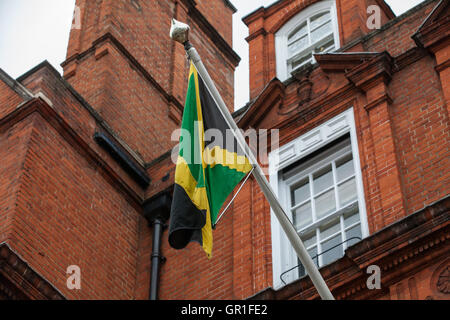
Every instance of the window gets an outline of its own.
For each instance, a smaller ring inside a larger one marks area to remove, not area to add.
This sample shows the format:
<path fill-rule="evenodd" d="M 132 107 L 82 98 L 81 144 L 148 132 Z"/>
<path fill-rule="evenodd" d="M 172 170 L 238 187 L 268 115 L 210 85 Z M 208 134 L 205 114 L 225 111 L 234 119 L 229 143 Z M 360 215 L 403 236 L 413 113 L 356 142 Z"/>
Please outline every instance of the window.
<path fill-rule="evenodd" d="M 342 257 L 346 248 L 359 241 L 362 237 L 357 188 L 356 183 L 356 173 L 349 135 L 345 135 L 344 140 L 337 143 L 332 143 L 332 146 L 325 146 L 323 150 L 304 163 L 295 165 L 282 172 L 282 179 L 288 192 L 286 194 L 294 226 L 304 242 L 311 256 L 319 267 L 326 265 Z M 305 275 L 304 269 L 300 266 L 299 276 Z"/>
<path fill-rule="evenodd" d="M 297 69 L 308 62 L 315 62 L 313 54 L 318 53 L 324 53 L 335 50 L 339 47 L 339 42 L 337 28 L 336 13 L 334 1 L 322 1 L 308 7 L 293 18 L 280 29 L 275 35 L 277 62 L 277 75 L 279 79 L 283 81 L 289 78 L 292 71 Z"/>
<path fill-rule="evenodd" d="M 368 231 L 355 128 L 353 118 L 353 108 L 270 154 L 271 168 L 270 181 L 293 224 L 317 266 L 322 267 L 335 261 L 343 256 L 346 249 L 368 235 Z M 305 275 L 305 271 L 275 217 L 272 221 L 273 258 L 274 272 L 274 287 L 278 288 Z"/>

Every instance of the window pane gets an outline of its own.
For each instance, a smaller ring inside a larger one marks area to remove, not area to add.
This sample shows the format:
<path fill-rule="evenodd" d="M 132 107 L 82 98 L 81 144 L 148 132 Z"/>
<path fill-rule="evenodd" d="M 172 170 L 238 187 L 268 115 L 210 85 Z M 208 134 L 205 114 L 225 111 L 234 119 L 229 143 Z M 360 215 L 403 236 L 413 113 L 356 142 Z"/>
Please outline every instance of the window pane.
<path fill-rule="evenodd" d="M 360 215 L 358 211 L 354 212 L 356 213 L 352 213 L 344 217 L 344 225 L 346 228 L 360 221 Z"/>
<path fill-rule="evenodd" d="M 312 213 L 311 202 L 309 201 L 294 211 L 293 216 L 294 220 L 294 224 L 297 230 L 298 231 L 302 229 L 304 227 L 312 223 Z"/>
<path fill-rule="evenodd" d="M 335 49 L 334 40 L 335 39 L 331 36 L 330 35 L 330 40 L 325 43 L 318 46 L 314 49 L 315 53 L 326 53 Z"/>
<path fill-rule="evenodd" d="M 291 69 L 294 70 L 302 65 L 307 63 L 308 62 L 312 61 L 312 53 L 308 53 L 307 55 L 299 57 L 292 61 L 291 65 Z"/>
<path fill-rule="evenodd" d="M 305 22 L 297 28 L 289 35 L 288 39 L 288 43 L 291 43 L 296 40 L 308 34 L 307 26 L 306 22 Z"/>
<path fill-rule="evenodd" d="M 354 237 L 360 238 L 360 239 L 362 238 L 361 225 L 358 225 L 353 228 L 347 231 L 346 234 L 346 239 L 350 239 Z M 352 246 L 352 245 L 357 243 L 361 240 L 355 239 L 348 241 L 347 244 L 348 247 Z"/>
<path fill-rule="evenodd" d="M 299 259 L 298 261 L 298 267 L 299 265 L 298 270 L 299 276 L 300 278 L 306 275 L 306 271 L 303 265 Z"/>
<path fill-rule="evenodd" d="M 329 240 L 322 244 L 322 252 L 326 253 L 322 254 L 322 265 L 326 265 L 331 263 L 343 256 L 343 245 L 341 244 L 342 240 L 340 235 Z M 337 246 L 336 248 L 332 249 L 335 246 Z M 327 252 L 326 251 L 330 249 L 331 249 L 331 250 Z"/>
<path fill-rule="evenodd" d="M 336 163 L 338 181 L 341 181 L 355 174 L 353 158 L 352 154 L 350 154 Z"/>
<path fill-rule="evenodd" d="M 317 238 L 314 231 L 313 235 L 311 234 L 310 234 L 306 236 L 302 237 L 302 239 L 306 248 L 308 248 L 312 246 L 317 244 Z"/>
<path fill-rule="evenodd" d="M 318 265 L 317 248 L 318 247 L 315 247 L 308 250 L 309 255 L 313 258 L 313 260 L 317 267 Z"/>
<path fill-rule="evenodd" d="M 333 189 L 329 191 L 320 196 L 315 199 L 316 211 L 317 220 L 335 211 L 336 209 L 336 205 L 335 194 L 334 189 Z"/>
<path fill-rule="evenodd" d="M 289 47 L 289 56 L 291 56 L 298 52 L 299 52 L 306 48 L 309 44 L 308 38 L 309 37 L 305 36 L 304 37 L 290 44 L 289 43 L 288 49 Z"/>
<path fill-rule="evenodd" d="M 322 227 L 320 230 L 320 240 L 325 239 L 336 233 L 341 231 L 340 225 L 340 221 L 339 219 L 332 222 L 333 223 L 328 223 L 327 225 Z"/>
<path fill-rule="evenodd" d="M 333 177 L 331 164 L 325 168 L 314 174 L 314 180 L 313 184 L 314 188 L 314 193 L 317 194 L 332 186 L 333 184 Z"/>
<path fill-rule="evenodd" d="M 331 19 L 331 17 L 330 12 L 323 12 L 325 13 L 321 13 L 311 18 L 311 30 L 313 30 L 317 27 L 326 22 L 326 21 Z"/>
<path fill-rule="evenodd" d="M 289 56 L 291 56 L 301 51 L 307 47 L 308 47 L 309 43 L 308 37 L 306 36 L 304 36 L 304 37 L 290 44 L 289 43 L 288 49 L 289 47 Z"/>
<path fill-rule="evenodd" d="M 314 247 L 307 251 L 313 260 L 317 267 L 319 266 L 318 263 L 317 251 L 317 247 Z M 299 277 L 302 277 L 307 274 L 306 273 L 305 269 L 300 260 L 298 260 L 299 269 L 298 267 L 299 275 Z"/>
<path fill-rule="evenodd" d="M 320 40 L 331 33 L 332 33 L 332 26 L 331 21 L 324 25 L 313 31 L 312 30 L 311 37 L 311 42 L 314 43 Z"/>
<path fill-rule="evenodd" d="M 297 204 L 301 203 L 310 198 L 310 189 L 309 180 L 303 180 L 303 181 L 298 184 L 298 185 L 294 186 L 291 193 L 292 205 L 293 206 L 297 205 Z"/>
<path fill-rule="evenodd" d="M 355 178 L 352 179 L 342 184 L 338 187 L 340 203 L 341 207 L 343 207 L 348 204 L 356 200 L 357 199 L 357 195 L 356 184 Z"/>

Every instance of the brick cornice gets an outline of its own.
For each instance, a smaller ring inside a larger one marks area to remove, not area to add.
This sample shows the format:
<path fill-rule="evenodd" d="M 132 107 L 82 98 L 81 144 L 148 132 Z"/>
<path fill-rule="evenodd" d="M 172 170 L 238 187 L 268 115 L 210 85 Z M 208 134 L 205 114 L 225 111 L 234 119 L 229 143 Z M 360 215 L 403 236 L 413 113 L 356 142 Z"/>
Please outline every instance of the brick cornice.
<path fill-rule="evenodd" d="M 422 49 L 423 48 L 414 47 L 395 57 L 394 61 L 393 72 L 398 72 L 426 56 L 427 54 L 426 50 Z"/>
<path fill-rule="evenodd" d="M 262 27 L 244 39 L 248 42 L 248 43 L 254 39 L 258 38 L 259 36 L 263 36 L 263 37 L 267 35 L 267 31 Z"/>
<path fill-rule="evenodd" d="M 138 212 L 142 212 L 143 195 L 139 195 L 130 187 L 126 181 L 122 179 L 118 172 L 109 165 L 107 161 L 82 138 L 71 126 L 66 120 L 62 118 L 54 108 L 41 98 L 35 98 L 22 105 L 0 120 L 0 133 L 5 131 L 19 122 L 36 113 L 37 113 L 59 132 L 63 138 L 67 140 L 74 148 L 98 167 L 108 181 L 116 188 L 124 193 L 126 197 Z"/>
<path fill-rule="evenodd" d="M 31 77 L 40 70 L 43 69 L 48 70 L 50 74 L 54 76 L 57 82 L 58 82 L 83 106 L 95 120 L 98 124 L 101 129 L 105 131 L 116 140 L 116 141 L 122 148 L 128 152 L 130 157 L 143 168 L 145 167 L 145 163 L 143 159 L 130 148 L 106 122 L 98 112 L 76 91 L 65 79 L 61 77 L 57 70 L 53 68 L 53 67 L 48 61 L 44 61 L 21 76 L 17 80 L 18 83 L 23 83 L 27 78 Z"/>
<path fill-rule="evenodd" d="M 351 84 L 347 84 L 341 88 L 323 97 L 310 102 L 307 108 L 303 108 L 298 112 L 275 125 L 275 127 L 288 132 L 290 127 L 295 126 L 297 127 L 305 125 L 301 132 L 305 133 L 309 130 L 312 130 L 317 123 L 311 120 L 315 118 L 319 114 L 327 113 L 327 117 L 322 119 L 322 121 L 343 112 L 347 109 L 355 105 L 355 87 Z M 284 133 L 280 134 L 280 143 L 283 144 L 295 138 L 301 133 L 296 130 L 286 134 Z"/>
<path fill-rule="evenodd" d="M 377 52 L 360 52 L 356 53 L 350 52 L 343 52 L 341 53 L 334 53 L 316 54 L 315 58 L 321 69 L 326 72 L 347 72 L 368 61 L 381 54 Z M 426 56 L 426 51 L 420 48 L 414 47 L 395 57 L 393 63 L 391 63 L 393 73 L 397 72 Z"/>
<path fill-rule="evenodd" d="M 28 89 L 23 86 L 19 82 L 15 80 L 7 74 L 4 70 L 0 69 L 0 81 L 2 81 L 6 84 L 17 94 L 25 101 L 29 100 L 33 97 L 32 93 L 30 93 Z"/>
<path fill-rule="evenodd" d="M 394 19 L 396 16 L 394 12 L 393 12 L 391 8 L 385 1 L 386 0 L 375 0 L 378 6 L 380 6 L 389 19 Z"/>
<path fill-rule="evenodd" d="M 181 0 L 188 9 L 188 14 L 192 19 L 201 29 L 204 33 L 234 67 L 238 66 L 241 59 L 237 53 L 233 49 L 223 38 L 216 30 L 206 18 L 196 7 L 195 1 L 191 0 Z"/>
<path fill-rule="evenodd" d="M 372 101 L 366 105 L 364 107 L 366 111 L 369 111 L 380 104 L 385 102 L 389 105 L 393 103 L 393 100 L 388 93 L 385 93 L 378 98 Z"/>
<path fill-rule="evenodd" d="M 289 6 L 296 0 L 280 0 L 275 2 L 267 7 L 262 6 L 242 18 L 242 20 L 247 26 L 253 22 L 261 18 L 265 19 L 269 17 L 274 14 L 283 10 L 287 11 L 285 15 L 271 28 L 270 32 L 273 33 L 277 31 L 282 25 L 290 19 L 296 14 L 308 6 L 320 0 L 309 0 L 303 1 L 298 5 L 293 6 L 290 11 L 285 8 Z"/>
<path fill-rule="evenodd" d="M 243 17 L 242 20 L 247 26 L 254 21 L 260 18 L 266 17 L 265 16 L 265 8 L 262 6 L 260 7 L 251 13 Z"/>
<path fill-rule="evenodd" d="M 292 123 L 298 124 L 299 119 L 318 112 L 336 106 L 336 101 L 343 101 L 346 106 L 348 101 L 363 88 L 367 90 L 379 83 L 388 83 L 394 73 L 399 71 L 414 62 L 426 56 L 425 50 L 418 48 L 413 48 L 393 59 L 387 52 L 378 53 L 374 52 L 348 53 L 333 53 L 316 55 L 319 66 L 325 73 L 342 72 L 346 74 L 350 78 L 350 82 L 337 90 L 313 99 L 306 109 L 274 125 L 278 128 L 284 128 L 288 126 Z M 387 90 L 373 99 L 364 107 L 369 110 L 383 102 L 390 104 L 394 101 Z M 259 99 L 257 97 L 247 109 L 253 109 Z M 264 95 L 270 86 L 269 83 L 261 92 L 258 97 Z M 292 81 L 284 84 L 287 87 L 295 82 L 292 77 Z M 247 118 L 252 111 L 246 111 Z"/>
<path fill-rule="evenodd" d="M 345 72 L 350 70 L 360 65 L 365 62 L 370 60 L 379 55 L 379 53 L 365 52 L 357 53 L 353 53 L 335 53 L 315 54 L 314 56 L 319 65 L 322 70 L 326 71 Z"/>
<path fill-rule="evenodd" d="M 347 251 L 347 256 L 349 257 L 362 268 L 374 263 L 374 261 L 379 260 L 387 256 L 394 250 L 403 246 L 402 244 L 412 243 L 433 233 L 438 229 L 444 228 L 448 228 L 449 223 L 450 197 L 447 197 L 433 204 L 415 214 L 406 217 L 392 225 L 385 228 L 372 235 L 367 243 L 358 243 Z"/>
<path fill-rule="evenodd" d="M 448 249 L 448 243 L 450 239 L 449 226 L 450 196 L 447 197 L 383 229 L 349 248 L 346 252 L 344 257 L 333 263 L 321 269 L 321 273 L 337 299 L 345 299 L 352 298 L 358 295 L 364 295 L 367 300 L 381 293 L 369 291 L 366 286 L 367 275 L 365 270 L 368 265 L 375 264 L 379 266 L 383 273 L 382 285 L 384 288 L 405 276 L 402 268 L 405 264 L 412 270 L 430 263 L 432 257 L 442 257 Z M 276 291 L 272 288 L 268 288 L 250 298 L 259 300 L 266 299 L 278 300 L 283 299 L 318 299 L 318 294 L 309 277 L 304 277 Z M 423 258 L 426 251 L 427 259 Z"/>
<path fill-rule="evenodd" d="M 418 46 L 429 49 L 434 50 L 434 47 L 438 47 L 439 45 L 444 46 L 448 45 L 450 32 L 450 17 L 446 17 L 445 19 L 432 25 L 425 28 L 418 33 L 413 36 L 413 38 Z"/>
<path fill-rule="evenodd" d="M 228 0 L 223 0 L 223 1 L 227 7 L 228 7 L 233 11 L 231 12 L 235 13 L 237 12 L 237 8 Z"/>
<path fill-rule="evenodd" d="M 450 59 L 449 59 L 444 62 L 436 66 L 435 69 L 437 72 L 441 72 L 449 67 L 450 67 Z"/>
<path fill-rule="evenodd" d="M 348 72 L 360 65 L 380 55 L 378 52 L 363 52 L 359 53 L 345 52 L 340 53 L 336 53 L 314 54 L 315 58 L 321 69 L 325 72 Z M 421 48 L 414 47 L 397 56 L 393 60 L 391 73 L 395 73 L 398 72 L 408 66 L 426 56 L 426 51 Z"/>
<path fill-rule="evenodd" d="M 268 83 L 261 93 L 245 113 L 238 121 L 240 127 L 244 128 L 257 125 L 266 115 L 268 108 L 277 108 L 277 106 L 283 100 L 284 96 L 285 87 L 276 77 Z"/>
<path fill-rule="evenodd" d="M 9 290 L 13 296 L 24 296 L 34 300 L 64 300 L 66 299 L 63 294 L 59 291 L 48 281 L 31 268 L 31 266 L 12 250 L 8 244 L 2 243 L 0 246 L 0 274 L 13 286 L 9 288 Z"/>
<path fill-rule="evenodd" d="M 449 41 L 450 31 L 449 0 L 441 0 L 432 11 L 412 37 L 418 46 L 433 50 L 432 46 L 433 47 L 439 46 L 444 42 L 447 46 Z"/>
<path fill-rule="evenodd" d="M 231 9 L 233 13 L 237 12 L 237 10 L 233 4 L 228 0 L 222 0 L 226 6 L 230 8 Z M 196 5 L 196 0 L 187 0 L 190 2 L 194 5 Z"/>
<path fill-rule="evenodd" d="M 60 65 L 64 68 L 70 68 L 70 65 L 74 63 L 76 64 L 87 55 L 94 53 L 97 59 L 99 59 L 107 54 L 111 49 L 111 45 L 117 50 L 129 61 L 131 66 L 141 74 L 164 98 L 169 103 L 173 103 L 180 111 L 184 108 L 181 102 L 176 98 L 168 93 L 146 69 L 140 62 L 136 60 L 132 54 L 126 49 L 116 37 L 110 33 L 106 33 L 101 37 L 94 41 L 91 47 L 85 51 L 69 58 Z M 65 77 L 66 79 L 75 74 L 75 70 L 69 69 L 70 74 L 66 69 Z"/>
<path fill-rule="evenodd" d="M 361 89 L 366 92 L 371 88 L 381 82 L 387 84 L 391 80 L 393 72 L 393 58 L 387 52 L 383 52 L 378 54 L 371 59 L 357 66 L 346 73 L 346 77 L 357 87 Z"/>

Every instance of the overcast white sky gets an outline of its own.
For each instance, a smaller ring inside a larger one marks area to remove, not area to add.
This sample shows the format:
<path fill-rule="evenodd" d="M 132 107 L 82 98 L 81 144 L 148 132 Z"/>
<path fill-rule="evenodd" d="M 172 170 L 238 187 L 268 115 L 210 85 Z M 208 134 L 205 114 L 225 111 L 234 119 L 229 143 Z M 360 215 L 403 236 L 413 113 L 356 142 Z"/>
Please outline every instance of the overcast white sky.
<path fill-rule="evenodd" d="M 41 62 L 47 60 L 57 69 L 62 72 L 60 65 L 65 59 L 75 0 L 0 0 L 0 67 L 13 77 L 16 78 Z M 242 59 L 241 63 L 236 71 L 235 92 L 235 106 L 237 110 L 248 102 L 249 81 L 248 70 L 248 46 L 245 39 L 248 35 L 248 31 L 241 18 L 261 6 L 267 6 L 275 2 L 274 0 L 230 0 L 239 11 L 234 15 L 233 28 L 233 47 Z M 386 1 L 397 15 L 401 14 L 424 0 L 388 0 Z"/>

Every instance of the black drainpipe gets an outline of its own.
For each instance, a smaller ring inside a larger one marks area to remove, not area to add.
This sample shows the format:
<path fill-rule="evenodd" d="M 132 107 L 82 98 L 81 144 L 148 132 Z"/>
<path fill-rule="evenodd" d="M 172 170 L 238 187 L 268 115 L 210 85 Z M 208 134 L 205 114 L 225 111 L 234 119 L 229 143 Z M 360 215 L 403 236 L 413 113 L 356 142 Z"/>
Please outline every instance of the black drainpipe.
<path fill-rule="evenodd" d="M 149 299 L 152 300 L 158 300 L 159 278 L 160 265 L 166 261 L 161 252 L 161 240 L 163 232 L 166 227 L 166 223 L 170 216 L 171 198 L 169 192 L 163 192 L 146 201 L 144 204 L 144 215 L 153 231 L 152 243 L 151 264 L 150 290 Z"/>

